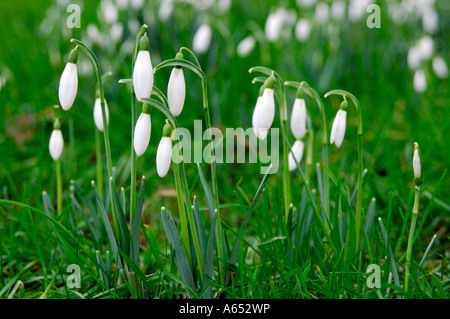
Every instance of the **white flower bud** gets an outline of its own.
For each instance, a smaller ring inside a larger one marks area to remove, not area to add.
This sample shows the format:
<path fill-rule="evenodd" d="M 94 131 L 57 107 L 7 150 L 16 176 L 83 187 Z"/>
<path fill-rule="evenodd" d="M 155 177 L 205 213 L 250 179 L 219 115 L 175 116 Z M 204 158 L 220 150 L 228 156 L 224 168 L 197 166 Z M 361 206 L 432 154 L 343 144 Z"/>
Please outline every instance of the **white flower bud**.
<path fill-rule="evenodd" d="M 289 170 L 292 171 L 296 169 L 296 164 L 295 160 L 300 164 L 303 155 L 304 147 L 304 143 L 300 140 L 296 140 L 292 147 L 290 154 L 289 152 L 288 160 Z"/>
<path fill-rule="evenodd" d="M 331 144 L 335 143 L 336 146 L 339 147 L 341 146 L 344 138 L 346 127 L 346 120 L 347 112 L 344 110 L 340 109 L 337 113 L 333 123 L 330 138 L 330 142 Z"/>
<path fill-rule="evenodd" d="M 51 156 L 55 161 L 59 159 L 62 153 L 64 147 L 64 143 L 62 134 L 61 130 L 55 128 L 52 132 L 49 142 L 49 151 Z"/>
<path fill-rule="evenodd" d="M 294 104 L 292 112 L 290 124 L 292 133 L 296 139 L 302 139 L 306 132 L 306 108 L 304 99 L 296 98 L 294 102 Z"/>
<path fill-rule="evenodd" d="M 104 130 L 102 113 L 101 104 L 101 99 L 98 97 L 95 101 L 93 113 L 94 121 L 96 126 L 98 130 L 103 132 Z M 106 100 L 104 101 L 106 118 L 107 126 L 109 123 L 109 111 L 108 106 Z"/>
<path fill-rule="evenodd" d="M 448 67 L 444 59 L 440 56 L 437 56 L 433 59 L 432 64 L 433 70 L 437 77 L 443 79 L 447 77 L 449 72 Z"/>
<path fill-rule="evenodd" d="M 141 156 L 146 150 L 149 144 L 151 132 L 151 121 L 150 114 L 146 113 L 141 113 L 138 119 L 135 127 L 134 138 L 134 148 L 137 156 Z"/>
<path fill-rule="evenodd" d="M 61 76 L 60 81 L 58 95 L 59 93 L 59 99 L 61 107 L 65 110 L 69 110 L 72 106 L 76 96 L 78 87 L 78 80 L 77 65 L 74 63 L 68 62 L 65 67 Z"/>
<path fill-rule="evenodd" d="M 415 143 L 415 145 L 413 157 L 413 163 L 414 177 L 418 179 L 422 178 L 421 177 L 421 162 L 417 143 Z"/>
<path fill-rule="evenodd" d="M 201 54 L 205 53 L 208 49 L 209 49 L 212 37 L 212 31 L 211 27 L 207 24 L 202 24 L 197 31 L 194 36 L 193 43 L 193 48 L 194 52 Z"/>
<path fill-rule="evenodd" d="M 150 52 L 147 50 L 140 50 L 138 53 L 133 71 L 133 84 L 136 97 L 140 102 L 142 98 L 149 98 L 153 88 L 154 76 L 153 69 L 150 57 Z"/>
<path fill-rule="evenodd" d="M 182 67 L 178 68 L 174 67 L 172 71 L 169 79 L 167 93 L 168 102 L 170 111 L 175 117 L 179 115 L 182 111 L 185 99 L 186 92 L 185 83 L 184 73 Z"/>
<path fill-rule="evenodd" d="M 170 167 L 170 166 L 172 159 L 172 139 L 169 137 L 165 137 L 163 136 L 158 146 L 156 157 L 156 164 L 157 172 L 160 177 L 165 177 Z"/>

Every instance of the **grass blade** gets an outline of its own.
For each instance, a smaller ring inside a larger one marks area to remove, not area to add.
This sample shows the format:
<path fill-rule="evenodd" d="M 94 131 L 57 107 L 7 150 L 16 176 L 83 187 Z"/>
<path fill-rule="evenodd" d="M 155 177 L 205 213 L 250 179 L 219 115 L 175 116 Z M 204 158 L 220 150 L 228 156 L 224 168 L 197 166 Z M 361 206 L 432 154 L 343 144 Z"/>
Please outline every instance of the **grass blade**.
<path fill-rule="evenodd" d="M 161 216 L 164 228 L 167 238 L 170 243 L 172 247 L 176 263 L 182 279 L 185 283 L 191 290 L 195 291 L 195 285 L 192 272 L 191 273 L 190 265 L 185 249 L 177 229 L 174 222 L 172 218 L 166 209 L 163 206 L 161 209 Z"/>
<path fill-rule="evenodd" d="M 117 221 L 119 228 L 123 250 L 128 254 L 129 254 L 130 241 L 130 234 L 124 212 L 123 212 L 121 204 L 117 193 L 114 186 L 114 182 L 112 176 L 110 179 L 110 189 L 112 189 L 112 196 L 115 209 L 114 211 L 115 211 Z"/>
<path fill-rule="evenodd" d="M 135 213 L 135 217 L 133 223 L 131 231 L 132 242 L 132 246 L 131 250 L 133 255 L 131 257 L 137 266 L 138 260 L 138 256 L 140 236 L 141 219 L 142 215 L 144 197 L 145 189 L 145 175 L 142 178 L 138 201 Z"/>
<path fill-rule="evenodd" d="M 389 255 L 389 260 L 390 262 L 393 275 L 395 284 L 400 288 L 400 284 L 398 272 L 396 265 L 395 259 L 391 248 L 389 244 L 388 237 L 386 230 L 382 221 L 381 217 L 378 218 L 380 224 L 382 236 L 385 243 L 386 249 L 388 249 Z M 400 296 L 397 297 L 400 298 Z"/>

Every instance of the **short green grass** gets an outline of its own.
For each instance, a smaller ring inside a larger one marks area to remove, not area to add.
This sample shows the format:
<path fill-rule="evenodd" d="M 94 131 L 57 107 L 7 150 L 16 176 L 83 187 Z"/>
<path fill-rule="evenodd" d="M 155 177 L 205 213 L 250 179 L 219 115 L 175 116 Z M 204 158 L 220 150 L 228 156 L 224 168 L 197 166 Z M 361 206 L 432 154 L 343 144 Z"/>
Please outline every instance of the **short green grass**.
<path fill-rule="evenodd" d="M 329 145 L 330 195 L 332 207 L 331 245 L 326 239 L 308 203 L 305 188 L 297 171 L 291 175 L 293 208 L 287 225 L 283 211 L 281 174 L 268 177 L 241 237 L 239 231 L 264 177 L 256 164 L 218 164 L 222 227 L 225 231 L 227 258 L 231 255 L 235 240 L 242 238 L 235 265 L 230 266 L 232 280 L 225 287 L 219 283 L 215 256 L 212 285 L 212 298 L 427 298 L 449 298 L 449 177 L 449 80 L 430 76 L 427 91 L 422 95 L 415 93 L 412 86 L 412 74 L 406 64 L 407 49 L 421 34 L 420 26 L 414 22 L 397 26 L 391 23 L 382 4 L 382 29 L 369 30 L 363 21 L 354 23 L 342 21 L 336 35 L 341 43 L 338 50 L 329 45 L 325 26 L 316 26 L 308 42 L 300 43 L 294 39 L 268 44 L 266 52 L 257 46 L 248 58 L 239 58 L 234 52 L 235 45 L 248 33 L 245 22 L 252 19 L 263 28 L 270 6 L 268 1 L 233 1 L 231 12 L 223 14 L 207 12 L 225 32 L 221 36 L 216 27 L 211 50 L 199 60 L 207 76 L 213 126 L 249 128 L 259 86 L 251 84 L 250 66 L 263 65 L 275 69 L 285 80 L 308 81 L 322 96 L 330 89 L 341 88 L 353 93 L 362 104 L 364 129 L 364 166 L 368 171 L 364 178 L 363 199 L 364 216 L 373 209 L 373 222 L 367 230 L 364 251 L 354 252 L 354 209 L 349 208 L 357 179 L 356 114 L 350 107 L 346 135 L 342 148 Z M 16 4 L 7 1 L 0 3 L 0 44 L 0 73 L 10 73 L 7 85 L 0 90 L 0 182 L 2 199 L 22 203 L 0 202 L 0 298 L 139 298 L 127 281 L 105 287 L 98 269 L 95 249 L 104 261 L 108 243 L 104 229 L 99 227 L 99 240 L 90 229 L 89 205 L 96 205 L 90 181 L 95 179 L 94 123 L 92 119 L 95 79 L 93 72 L 80 77 L 79 92 L 73 109 L 61 116 L 66 145 L 63 157 L 64 212 L 57 224 L 47 218 L 41 192 L 46 191 L 52 203 L 56 202 L 55 166 L 48 153 L 48 141 L 52 125 L 52 107 L 56 102 L 59 77 L 70 49 L 69 37 L 82 37 L 89 22 L 101 25 L 96 16 L 96 2 L 89 1 L 83 10 L 82 27 L 65 39 L 57 28 L 50 36 L 42 36 L 39 26 L 52 2 Z M 161 206 L 166 207 L 178 226 L 179 221 L 172 174 L 161 180 L 156 174 L 155 161 L 157 143 L 165 118 L 155 111 L 152 115 L 152 138 L 145 156 L 138 160 L 138 176 L 146 175 L 139 269 L 145 283 L 145 298 L 184 298 L 188 296 L 180 277 L 161 221 Z M 131 56 L 116 54 L 115 48 L 93 46 L 105 71 L 113 71 L 113 78 L 104 85 L 111 114 L 110 134 L 116 186 L 123 186 L 128 198 L 130 174 L 130 93 L 116 81 L 131 76 Z M 127 13 L 148 25 L 153 64 L 174 57 L 180 46 L 191 46 L 193 35 L 200 21 L 200 14 L 187 4 L 177 10 L 171 23 L 163 24 L 151 13 L 156 11 L 153 2 L 146 4 L 146 11 Z M 423 183 L 420 210 L 413 249 L 412 290 L 404 292 L 404 271 L 408 234 L 414 197 L 412 163 L 413 142 L 418 142 L 422 152 Z M 189 89 L 180 125 L 192 129 L 194 119 L 202 119 L 200 82 L 193 73 L 185 72 Z M 207 208 L 207 198 L 195 164 L 186 164 L 186 171 L 192 192 L 199 200 L 201 216 L 208 237 L 211 222 Z M 441 26 L 434 37 L 437 51 L 448 57 L 449 32 L 441 12 Z M 82 288 L 67 289 L 67 265 L 79 264 L 82 272 Z M 381 289 L 368 289 L 366 269 L 371 263 L 382 267 Z M 400 288 L 389 277 L 391 262 L 378 217 L 383 221 L 399 274 Z M 315 133 L 314 162 L 320 162 L 320 115 L 313 114 Z M 335 99 L 324 99 L 329 132 L 337 107 Z M 321 208 L 320 185 L 314 168 L 311 185 L 317 208 Z M 170 73 L 162 69 L 154 83 L 164 91 Z M 60 59 L 53 64 L 49 61 L 50 50 L 60 53 Z M 433 244 L 420 268 L 419 264 L 435 234 Z M 206 164 L 201 168 L 209 183 L 210 170 Z M 74 186 L 73 194 L 82 209 L 78 209 L 71 196 L 71 180 Z M 125 29 L 124 38 L 133 40 L 135 35 Z M 289 111 L 295 93 L 288 91 Z M 312 100 L 307 98 L 308 109 L 316 109 Z M 286 6 L 295 7 L 295 1 L 286 1 Z M 309 11 L 301 11 L 301 16 L 308 16 Z M 126 23 L 125 13 L 120 19 Z M 196 297 L 203 295 L 200 288 Z"/>

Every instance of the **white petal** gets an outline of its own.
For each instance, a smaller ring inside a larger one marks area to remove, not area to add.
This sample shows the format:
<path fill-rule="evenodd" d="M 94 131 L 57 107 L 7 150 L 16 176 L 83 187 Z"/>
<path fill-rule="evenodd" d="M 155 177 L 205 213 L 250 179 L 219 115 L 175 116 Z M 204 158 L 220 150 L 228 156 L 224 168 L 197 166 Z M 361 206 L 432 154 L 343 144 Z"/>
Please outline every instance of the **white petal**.
<path fill-rule="evenodd" d="M 309 36 L 311 31 L 311 24 L 309 21 L 309 20 L 302 18 L 303 19 L 299 19 L 295 27 L 295 36 L 298 41 L 302 42 L 308 39 Z"/>
<path fill-rule="evenodd" d="M 96 126 L 99 131 L 103 131 L 104 130 L 102 112 L 101 107 L 100 98 L 97 98 L 95 102 L 93 113 L 94 121 Z M 105 101 L 105 107 L 106 119 L 108 125 L 109 123 L 109 109 L 106 100 Z"/>
<path fill-rule="evenodd" d="M 134 138 L 134 148 L 137 156 L 141 156 L 147 148 L 149 144 L 151 132 L 151 122 L 150 115 L 146 113 L 141 113 L 136 124 Z"/>
<path fill-rule="evenodd" d="M 343 110 L 339 110 L 338 113 L 340 113 L 339 119 L 336 131 L 335 141 L 335 145 L 339 148 L 342 144 L 344 138 L 346 127 L 346 120 L 347 112 Z"/>
<path fill-rule="evenodd" d="M 300 139 L 305 135 L 306 131 L 306 108 L 304 99 L 302 99 L 296 98 L 294 104 L 291 117 L 291 130 L 293 134 L 296 139 Z"/>
<path fill-rule="evenodd" d="M 174 116 L 178 116 L 181 112 L 183 108 L 186 93 L 184 73 L 182 68 L 173 68 L 169 79 L 168 86 L 167 94 L 169 106 L 171 112 Z"/>
<path fill-rule="evenodd" d="M 201 54 L 205 53 L 208 49 L 209 49 L 212 36 L 212 31 L 211 27 L 207 24 L 202 24 L 197 31 L 194 36 L 193 43 L 193 48 L 194 52 Z"/>
<path fill-rule="evenodd" d="M 63 150 L 64 144 L 63 138 L 61 130 L 53 130 L 49 141 L 49 151 L 51 156 L 54 160 L 58 160 L 59 159 L 61 155 Z"/>
<path fill-rule="evenodd" d="M 164 177 L 167 173 L 170 167 L 170 166 L 172 159 L 172 141 L 170 137 L 162 137 L 160 142 L 158 146 L 156 157 L 156 164 L 157 172 L 160 177 Z"/>
<path fill-rule="evenodd" d="M 241 57 L 245 57 L 249 55 L 255 47 L 256 41 L 253 36 L 248 36 L 245 38 L 238 44 L 237 49 L 237 54 Z"/>
<path fill-rule="evenodd" d="M 449 72 L 447 65 L 445 61 L 442 57 L 438 56 L 437 56 L 433 59 L 432 64 L 433 70 L 436 75 L 440 78 L 443 79 L 447 77 Z"/>
<path fill-rule="evenodd" d="M 138 54 L 136 60 L 135 66 L 133 72 L 133 84 L 135 92 L 136 97 L 139 101 L 143 98 L 149 98 L 153 87 L 154 77 L 153 69 L 150 57 L 149 51 L 145 50 L 141 50 Z"/>
<path fill-rule="evenodd" d="M 66 64 L 60 79 L 59 90 L 58 95 L 59 93 L 59 99 L 61 106 L 64 110 L 69 110 L 72 106 L 76 96 L 78 87 L 78 82 L 77 65 L 70 62 Z"/>
<path fill-rule="evenodd" d="M 417 93 L 423 93 L 427 88 L 427 83 L 426 76 L 423 70 L 420 69 L 415 72 L 413 80 L 413 84 L 414 88 Z"/>
<path fill-rule="evenodd" d="M 296 140 L 292 147 L 291 151 L 289 154 L 288 158 L 289 170 L 292 171 L 296 169 L 296 163 L 293 158 L 300 164 L 303 155 L 304 147 L 304 143 L 300 140 Z"/>
<path fill-rule="evenodd" d="M 258 129 L 270 129 L 271 126 L 274 119 L 275 112 L 274 93 L 273 89 L 265 88 L 260 103 L 258 114 Z"/>
<path fill-rule="evenodd" d="M 414 174 L 415 178 L 420 178 L 421 176 L 421 163 L 419 153 L 417 149 L 414 150 L 413 161 L 413 166 Z"/>
<path fill-rule="evenodd" d="M 258 96 L 255 107 L 253 112 L 252 119 L 252 127 L 256 136 L 258 137 L 258 115 L 259 107 L 261 99 L 261 96 Z"/>

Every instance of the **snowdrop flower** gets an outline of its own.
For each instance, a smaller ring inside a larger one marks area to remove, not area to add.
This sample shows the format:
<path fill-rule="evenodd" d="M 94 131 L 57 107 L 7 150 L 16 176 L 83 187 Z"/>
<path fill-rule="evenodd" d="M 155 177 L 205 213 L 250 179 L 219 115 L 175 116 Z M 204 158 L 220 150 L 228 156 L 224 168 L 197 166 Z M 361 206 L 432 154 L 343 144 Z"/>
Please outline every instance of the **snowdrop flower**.
<path fill-rule="evenodd" d="M 261 99 L 259 103 L 257 114 L 257 125 L 260 136 L 258 136 L 262 139 L 264 139 L 273 122 L 275 113 L 274 90 L 274 79 L 271 75 L 265 82 L 265 87 Z"/>
<path fill-rule="evenodd" d="M 327 4 L 322 2 L 317 4 L 315 12 L 315 17 L 318 23 L 323 23 L 327 21 L 329 17 L 329 8 Z"/>
<path fill-rule="evenodd" d="M 278 8 L 275 12 L 270 13 L 266 21 L 265 26 L 265 33 L 267 40 L 273 42 L 279 39 L 285 19 L 288 17 L 288 13 L 286 9 L 282 8 Z"/>
<path fill-rule="evenodd" d="M 303 141 L 297 139 L 293 145 L 291 151 L 288 156 L 288 162 L 289 170 L 292 171 L 296 169 L 296 164 L 295 159 L 299 164 L 302 158 L 304 149 L 304 145 Z"/>
<path fill-rule="evenodd" d="M 78 87 L 78 81 L 77 64 L 78 56 L 77 47 L 71 51 L 68 62 L 65 67 L 60 79 L 59 88 L 58 94 L 61 107 L 65 110 L 69 110 L 72 106 L 76 96 Z"/>
<path fill-rule="evenodd" d="M 169 108 L 171 112 L 175 117 L 179 115 L 182 111 L 185 99 L 186 92 L 185 81 L 183 70 L 180 66 L 175 66 L 172 70 L 169 80 L 168 84 L 167 95 L 168 100 Z M 183 59 L 183 55 L 179 52 L 176 56 L 176 59 Z"/>
<path fill-rule="evenodd" d="M 298 6 L 300 7 L 302 6 L 309 7 L 315 4 L 316 2 L 316 0 L 298 0 L 296 1 Z"/>
<path fill-rule="evenodd" d="M 334 1 L 331 6 L 331 14 L 334 19 L 338 21 L 342 20 L 344 18 L 346 6 L 345 2 L 341 0 L 337 0 L 339 1 Z"/>
<path fill-rule="evenodd" d="M 96 126 L 99 131 L 103 132 L 104 130 L 102 113 L 101 104 L 101 100 L 98 96 L 95 101 L 93 113 L 94 121 Z M 108 106 L 106 100 L 104 102 L 105 110 L 106 120 L 107 126 L 109 123 L 109 111 Z"/>
<path fill-rule="evenodd" d="M 171 137 L 173 130 L 170 124 L 166 123 L 163 129 L 163 135 L 158 146 L 156 157 L 156 166 L 157 172 L 160 177 L 165 177 L 170 167 L 172 159 L 172 139 Z"/>
<path fill-rule="evenodd" d="M 211 27 L 207 24 L 202 24 L 197 31 L 194 36 L 193 43 L 193 51 L 199 54 L 203 54 L 207 52 L 210 46 L 211 41 L 212 37 L 212 31 Z"/>
<path fill-rule="evenodd" d="M 108 24 L 112 24 L 116 22 L 118 19 L 118 11 L 116 6 L 109 0 L 102 0 L 101 5 L 101 11 L 105 20 Z"/>
<path fill-rule="evenodd" d="M 249 35 L 241 41 L 240 42 L 237 47 L 237 54 L 242 58 L 247 57 L 253 50 L 255 46 L 256 42 L 256 41 L 253 36 Z"/>
<path fill-rule="evenodd" d="M 414 90 L 418 93 L 423 93 L 427 88 L 427 83 L 426 76 L 424 72 L 424 71 L 419 69 L 419 70 L 416 71 L 414 75 L 413 82 Z"/>
<path fill-rule="evenodd" d="M 133 84 L 135 92 L 136 97 L 140 102 L 142 98 L 149 98 L 152 91 L 154 80 L 154 76 L 153 69 L 150 57 L 149 46 L 149 42 L 148 38 L 146 34 L 140 39 L 139 49 L 141 50 L 138 53 L 133 71 Z"/>
<path fill-rule="evenodd" d="M 158 12 L 158 16 L 160 20 L 165 22 L 166 21 L 170 18 L 171 14 L 172 14 L 173 8 L 172 0 L 162 0 Z"/>
<path fill-rule="evenodd" d="M 344 100 L 341 104 L 339 111 L 338 111 L 333 123 L 330 138 L 330 142 L 331 144 L 335 143 L 335 145 L 339 148 L 342 144 L 344 138 L 346 127 L 346 121 L 347 113 L 345 109 L 346 109 L 347 105 L 348 105 L 346 100 Z"/>
<path fill-rule="evenodd" d="M 294 102 L 293 108 L 291 116 L 290 126 L 293 134 L 296 139 L 301 139 L 305 135 L 306 131 L 306 107 L 305 102 L 303 98 L 303 89 L 299 88 L 297 92 L 297 96 Z"/>
<path fill-rule="evenodd" d="M 139 117 L 136 123 L 134 135 L 134 148 L 137 156 L 141 156 L 146 150 L 149 144 L 151 133 L 151 118 L 149 112 L 150 105 L 144 103 L 142 112 Z"/>
<path fill-rule="evenodd" d="M 64 147 L 64 143 L 62 133 L 60 129 L 60 123 L 58 119 L 56 118 L 54 123 L 54 127 L 49 141 L 49 151 L 51 156 L 55 161 L 59 159 L 62 153 Z"/>
<path fill-rule="evenodd" d="M 447 65 L 445 61 L 442 57 L 438 56 L 437 56 L 433 59 L 432 64 L 433 70 L 437 77 L 443 79 L 447 77 L 449 72 L 448 69 Z"/>
<path fill-rule="evenodd" d="M 433 53 L 434 49 L 434 44 L 432 39 L 430 36 L 426 36 L 421 38 L 417 44 L 417 46 L 420 56 L 421 59 L 426 61 L 430 59 Z"/>
<path fill-rule="evenodd" d="M 123 34 L 123 27 L 122 23 L 118 22 L 116 24 L 115 22 L 111 28 L 110 35 L 111 33 L 111 38 L 115 43 L 119 42 L 122 38 Z"/>
<path fill-rule="evenodd" d="M 409 68 L 413 70 L 418 68 L 419 67 L 421 62 L 421 57 L 418 49 L 415 45 L 414 47 L 410 48 L 407 55 L 407 61 Z"/>
<path fill-rule="evenodd" d="M 419 147 L 417 143 L 414 143 L 413 163 L 413 167 L 414 175 L 415 179 L 419 180 L 421 177 L 421 162 L 419 150 Z"/>
<path fill-rule="evenodd" d="M 307 40 L 310 34 L 311 30 L 311 23 L 306 19 L 299 19 L 295 27 L 295 36 L 298 41 L 303 42 Z"/>
<path fill-rule="evenodd" d="M 144 1 L 142 0 L 131 0 L 131 5 L 134 9 L 138 9 L 142 8 L 143 4 Z"/>
<path fill-rule="evenodd" d="M 252 126 L 255 136 L 263 140 L 266 136 L 267 134 L 267 130 L 263 130 L 260 132 L 258 125 L 258 116 L 259 108 L 261 100 L 265 87 L 263 84 L 260 89 L 259 93 L 254 110 L 252 117 Z"/>
<path fill-rule="evenodd" d="M 439 22 L 439 18 L 437 13 L 436 12 L 433 8 L 428 8 L 424 10 L 422 18 L 422 24 L 425 31 L 432 33 L 436 31 L 438 27 Z"/>

